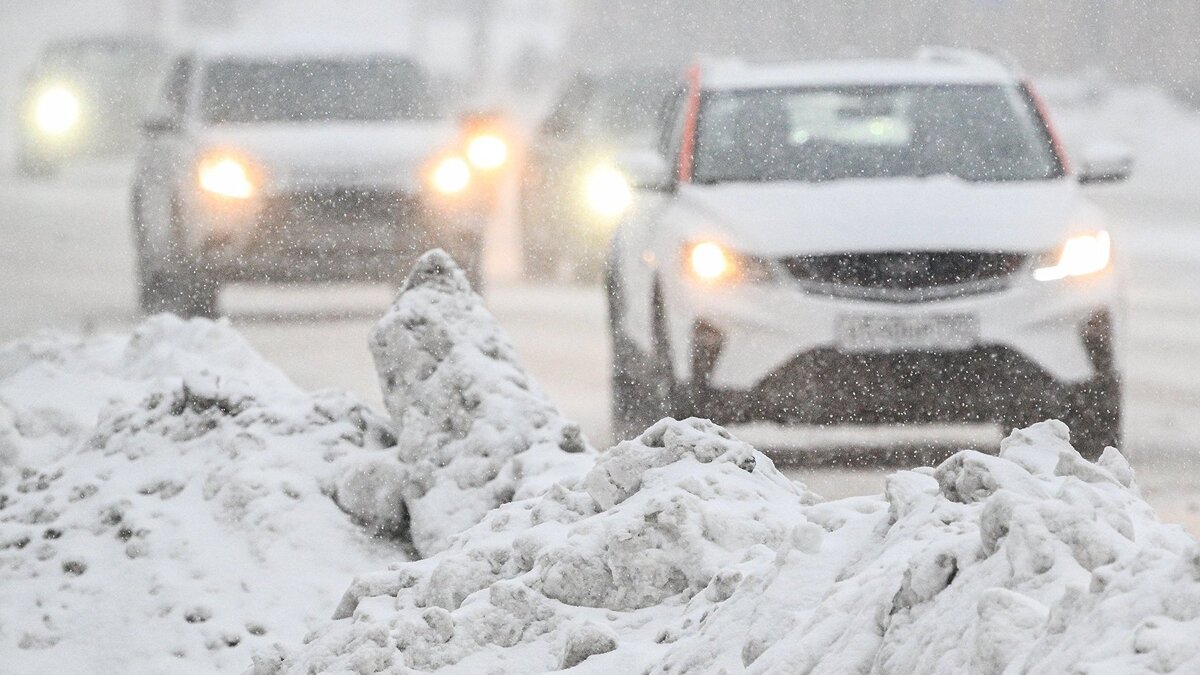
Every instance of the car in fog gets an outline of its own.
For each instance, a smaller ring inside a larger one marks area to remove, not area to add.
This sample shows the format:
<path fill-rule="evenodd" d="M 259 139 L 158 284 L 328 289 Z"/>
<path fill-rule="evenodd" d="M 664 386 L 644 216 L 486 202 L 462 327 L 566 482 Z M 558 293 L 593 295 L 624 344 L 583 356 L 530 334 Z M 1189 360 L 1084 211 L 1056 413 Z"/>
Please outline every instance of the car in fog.
<path fill-rule="evenodd" d="M 204 316 L 216 314 L 220 286 L 227 282 L 295 282 L 380 281 L 398 283 L 416 256 L 435 245 L 448 249 L 477 279 L 482 241 L 477 219 L 448 202 L 468 187 L 470 166 L 456 158 L 430 163 L 456 140 L 457 124 L 440 107 L 423 68 L 412 59 L 387 47 L 318 45 L 214 44 L 186 53 L 175 61 L 164 91 L 161 112 L 147 121 L 132 190 L 132 212 L 142 310 Z"/>
<path fill-rule="evenodd" d="M 152 38 L 134 35 L 115 35 L 53 41 L 46 44 L 25 78 L 19 98 L 17 142 L 17 169 L 29 177 L 50 175 L 65 162 L 82 157 L 112 156 L 129 153 L 138 136 L 138 124 L 153 102 L 167 63 L 166 50 L 163 44 Z"/>
<path fill-rule="evenodd" d="M 1121 379 L 1113 341 L 1120 308 L 1113 242 L 1102 213 L 1082 195 L 1079 184 L 1122 179 L 1130 166 L 1120 158 L 1072 169 L 1029 83 L 1005 64 L 973 52 L 930 49 L 913 58 L 760 65 L 737 62 L 706 64 L 694 69 L 663 136 L 668 168 L 635 178 L 649 192 L 616 233 L 606 280 L 613 336 L 613 422 L 623 432 L 635 431 L 662 415 L 697 415 L 722 423 L 895 424 L 945 422 L 999 423 L 1011 427 L 1056 416 L 1069 424 L 1078 449 L 1093 456 L 1120 438 Z"/>
<path fill-rule="evenodd" d="M 631 196 L 617 166 L 654 153 L 664 106 L 672 89 L 677 86 L 674 72 L 665 69 L 627 68 L 577 73 L 569 79 L 529 145 L 521 182 L 521 217 L 525 271 L 530 278 L 573 278 L 591 281 L 600 280 L 606 246 L 616 224 L 628 206 Z"/>

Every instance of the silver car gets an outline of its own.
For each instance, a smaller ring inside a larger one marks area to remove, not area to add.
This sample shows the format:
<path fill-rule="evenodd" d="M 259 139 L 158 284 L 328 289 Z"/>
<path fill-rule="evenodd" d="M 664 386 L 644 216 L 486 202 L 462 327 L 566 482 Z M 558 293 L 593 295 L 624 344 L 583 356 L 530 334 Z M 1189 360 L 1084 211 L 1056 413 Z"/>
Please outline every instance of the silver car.
<path fill-rule="evenodd" d="M 214 316 L 221 284 L 233 281 L 383 281 L 399 279 L 415 256 L 434 245 L 446 248 L 477 275 L 481 238 L 474 219 L 447 201 L 453 191 L 433 189 L 446 181 L 429 180 L 430 162 L 456 138 L 457 126 L 439 111 L 422 68 L 411 59 L 384 49 L 278 48 L 256 46 L 212 46 L 177 59 L 165 88 L 161 112 L 145 123 L 145 138 L 132 188 L 132 216 L 137 250 L 141 307 L 145 312 L 171 311 L 181 315 Z"/>

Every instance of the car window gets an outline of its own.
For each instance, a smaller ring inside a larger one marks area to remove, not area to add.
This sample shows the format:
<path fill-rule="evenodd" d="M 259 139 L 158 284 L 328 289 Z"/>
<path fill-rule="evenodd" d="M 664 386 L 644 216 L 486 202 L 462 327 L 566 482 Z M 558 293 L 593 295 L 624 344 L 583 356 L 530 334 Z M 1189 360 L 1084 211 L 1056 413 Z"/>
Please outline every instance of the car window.
<path fill-rule="evenodd" d="M 1064 175 L 1040 116 L 1019 87 L 995 85 L 925 85 L 815 88 L 722 92 L 706 95 L 702 108 L 695 169 L 697 181 L 829 180 L 833 179 L 949 175 L 972 181 L 1038 180 Z"/>

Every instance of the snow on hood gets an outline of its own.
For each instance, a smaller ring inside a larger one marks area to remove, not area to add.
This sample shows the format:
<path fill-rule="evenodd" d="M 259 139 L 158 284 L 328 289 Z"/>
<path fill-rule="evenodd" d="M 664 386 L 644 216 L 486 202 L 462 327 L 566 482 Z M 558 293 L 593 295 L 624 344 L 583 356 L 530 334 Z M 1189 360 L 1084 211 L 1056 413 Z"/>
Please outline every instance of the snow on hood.
<path fill-rule="evenodd" d="M 456 132 L 453 125 L 442 122 L 348 123 L 223 125 L 206 129 L 199 140 L 201 151 L 207 148 L 234 150 L 259 163 L 266 173 L 270 189 L 281 191 L 293 189 L 362 186 L 373 187 L 396 186 L 415 192 L 420 186 L 420 169 L 435 153 L 444 149 L 453 141 Z"/>
<path fill-rule="evenodd" d="M 398 442 L 387 463 L 372 457 L 366 467 L 351 469 L 346 479 L 370 482 L 374 493 L 385 497 L 359 514 L 367 520 L 387 520 L 396 502 L 405 504 L 411 541 L 420 555 L 431 555 L 447 546 L 452 536 L 479 522 L 487 512 L 506 502 L 539 494 L 560 478 L 579 475 L 589 467 L 595 455 L 575 423 L 566 419 L 519 363 L 513 345 L 469 285 L 464 274 L 446 253 L 432 250 L 418 261 L 393 305 L 373 331 L 370 342 L 386 404 L 397 430 Z"/>
<path fill-rule="evenodd" d="M 709 422 L 666 420 L 598 458 L 593 469 L 572 485 L 559 484 L 541 496 L 499 507 L 437 556 L 358 578 L 347 592 L 333 620 L 304 644 L 257 655 L 252 673 L 364 672 L 537 673 L 572 667 L 579 673 L 804 672 L 853 673 L 1147 672 L 1196 672 L 1200 661 L 1200 545 L 1177 527 L 1160 524 L 1138 493 L 1129 464 L 1113 449 L 1092 465 L 1070 447 L 1066 426 L 1052 421 L 1012 434 L 997 457 L 964 450 L 935 469 L 902 470 L 888 479 L 885 495 L 825 502 L 776 471 L 770 460 Z"/>
<path fill-rule="evenodd" d="M 1001 183 L 974 183 L 948 177 L 892 179 L 845 180 L 816 183 L 780 182 L 680 186 L 680 199 L 710 221 L 716 235 L 727 235 L 730 245 L 748 254 L 775 256 L 850 252 L 931 250 L 1045 251 L 1060 245 L 1075 224 L 1078 195 L 1077 185 L 1067 180 Z"/>
<path fill-rule="evenodd" d="M 348 579 L 365 569 L 381 566 L 404 555 L 396 544 L 373 540 L 329 499 L 343 459 L 393 442 L 386 422 L 343 393 L 304 394 L 264 361 L 226 324 L 158 317 L 142 325 L 132 336 L 74 340 L 54 336 L 24 342 L 0 350 L 0 387 L 9 405 L 9 417 L 0 415 L 0 438 L 16 446 L 12 467 L 0 467 L 0 657 L 5 673 L 88 672 L 234 673 L 248 664 L 251 650 L 280 640 L 295 641 L 327 618 Z"/>

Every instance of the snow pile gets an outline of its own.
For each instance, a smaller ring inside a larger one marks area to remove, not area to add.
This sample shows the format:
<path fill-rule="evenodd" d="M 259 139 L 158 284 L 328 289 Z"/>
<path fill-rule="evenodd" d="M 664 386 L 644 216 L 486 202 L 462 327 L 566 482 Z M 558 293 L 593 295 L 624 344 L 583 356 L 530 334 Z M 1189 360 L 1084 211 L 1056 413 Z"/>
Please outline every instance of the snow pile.
<path fill-rule="evenodd" d="M 540 494 L 560 479 L 579 477 L 591 466 L 594 456 L 576 424 L 565 419 L 518 363 L 514 348 L 448 254 L 433 250 L 417 263 L 396 300 L 372 333 L 371 346 L 387 407 L 398 433 L 398 444 L 390 458 L 370 457 L 348 471 L 342 495 L 368 495 L 354 503 L 342 502 L 348 511 L 391 530 L 402 527 L 407 514 L 410 537 L 417 551 L 425 557 L 448 546 L 449 537 L 479 522 L 487 512 L 502 504 Z"/>
<path fill-rule="evenodd" d="M 576 672 L 889 672 L 964 673 L 1103 671 L 1197 672 L 1200 657 L 1200 546 L 1177 527 L 1161 525 L 1138 495 L 1128 463 L 1113 449 L 1092 465 L 1071 448 L 1065 426 L 1051 421 L 1013 434 L 997 457 L 964 450 L 935 469 L 900 472 L 888 479 L 886 495 L 824 502 L 777 472 L 767 458 L 706 421 L 664 421 L 600 457 L 584 479 L 496 509 L 439 555 L 355 580 L 330 623 L 297 648 L 258 655 L 254 673 L 365 672 L 543 672 L 574 667 Z"/>
<path fill-rule="evenodd" d="M 187 324 L 165 318 L 147 323 L 130 336 L 107 336 L 84 339 L 51 333 L 0 347 L 0 465 L 43 466 L 73 450 L 81 439 L 92 433 L 102 408 L 113 403 L 137 404 L 153 384 L 182 378 L 186 374 L 200 372 L 212 365 L 226 371 L 239 373 L 272 389 L 294 389 L 285 376 L 265 361 L 226 325 L 198 322 Z"/>
<path fill-rule="evenodd" d="M 225 324 L 160 317 L 143 324 L 132 337 L 75 341 L 61 338 L 27 341 L 0 351 L 0 390 L 7 412 L 0 416 L 0 434 L 8 461 L 21 465 L 0 468 L 0 659 L 4 672 L 213 672 L 242 670 L 256 646 L 297 639 L 324 620 L 353 575 L 403 557 L 395 544 L 371 539 L 329 499 L 341 463 L 355 454 L 374 454 L 393 440 L 385 422 L 343 394 L 304 394 L 264 362 Z M 61 458 L 33 467 L 29 459 Z"/>

